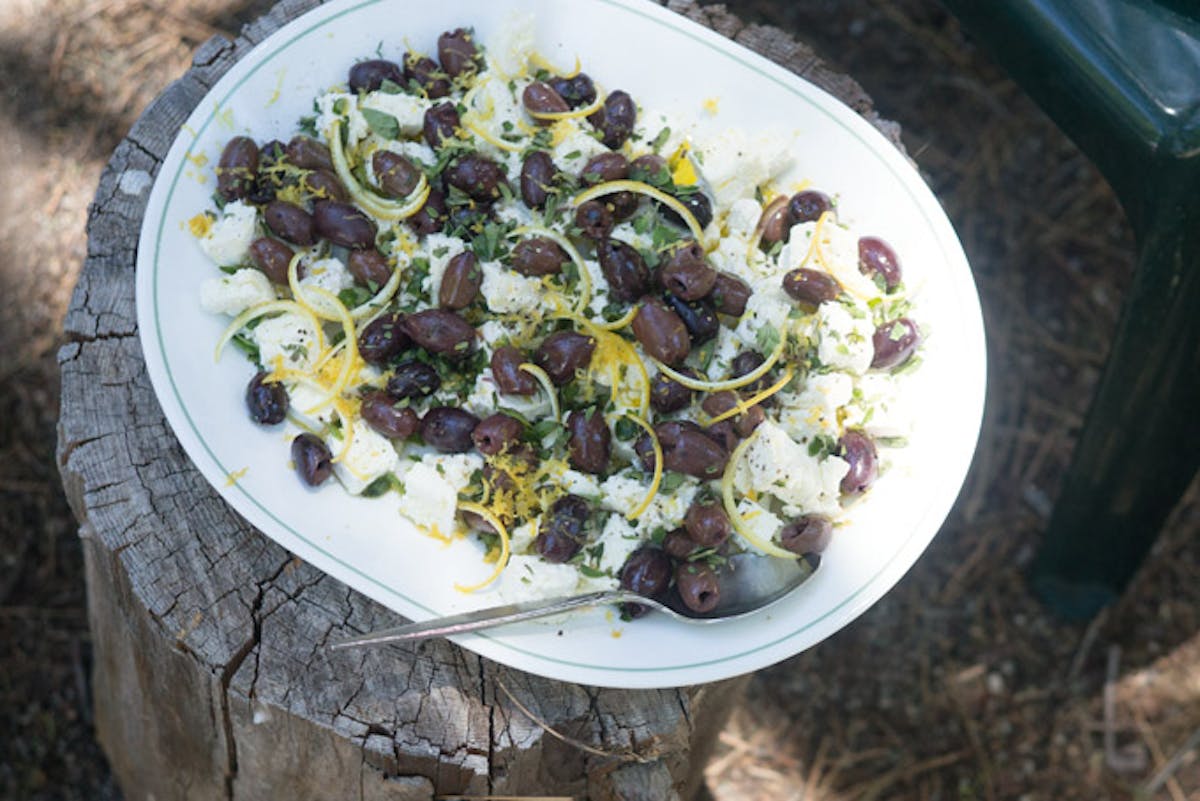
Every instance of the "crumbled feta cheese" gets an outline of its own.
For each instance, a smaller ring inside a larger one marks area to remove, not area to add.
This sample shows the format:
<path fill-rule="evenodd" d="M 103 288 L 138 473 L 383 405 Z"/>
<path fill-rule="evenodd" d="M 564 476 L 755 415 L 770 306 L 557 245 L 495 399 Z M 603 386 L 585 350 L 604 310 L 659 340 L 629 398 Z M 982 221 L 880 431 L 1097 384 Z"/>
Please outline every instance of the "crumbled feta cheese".
<path fill-rule="evenodd" d="M 736 200 L 731 206 L 728 217 L 726 221 L 730 235 L 744 238 L 748 240 L 753 234 L 762 213 L 762 209 L 759 203 L 753 198 L 744 198 Z"/>
<path fill-rule="evenodd" d="M 559 478 L 559 486 L 566 492 L 576 495 L 594 498 L 600 497 L 601 491 L 599 481 L 595 476 L 571 469 L 567 469 Z"/>
<path fill-rule="evenodd" d="M 227 203 L 217 220 L 213 223 L 207 233 L 199 241 L 200 246 L 209 257 L 219 266 L 234 266 L 247 263 L 249 256 L 249 247 L 258 236 L 257 213 L 255 208 L 239 200 Z"/>
<path fill-rule="evenodd" d="M 554 163 L 567 174 L 578 175 L 589 160 L 595 156 L 610 152 L 609 149 L 572 120 L 562 121 L 570 124 L 569 132 L 560 142 L 553 147 L 551 153 Z"/>
<path fill-rule="evenodd" d="M 544 393 L 540 391 L 531 396 L 503 394 L 499 392 L 490 367 L 482 371 L 477 377 L 471 392 L 463 406 L 472 413 L 482 418 L 494 413 L 499 407 L 505 407 L 531 420 L 537 420 L 550 413 L 550 404 Z"/>
<path fill-rule="evenodd" d="M 761 505 L 747 498 L 743 498 L 737 505 L 737 509 L 743 520 L 743 524 L 750 534 L 763 541 L 771 542 L 782 528 L 783 522 L 780 518 Z M 741 543 L 748 549 L 757 552 L 756 548 L 746 539 L 742 539 Z"/>
<path fill-rule="evenodd" d="M 389 115 L 396 119 L 402 137 L 411 137 L 422 134 L 425 112 L 433 104 L 425 98 L 404 93 L 392 94 L 381 91 L 376 91 L 367 94 L 359 103 L 359 108 L 369 108 Z"/>
<path fill-rule="evenodd" d="M 317 334 L 308 318 L 292 312 L 287 312 L 276 317 L 264 319 L 252 330 L 253 337 L 259 349 L 261 362 L 268 370 L 280 368 L 306 371 L 316 358 Z"/>
<path fill-rule="evenodd" d="M 801 392 L 782 392 L 777 395 L 780 406 L 779 424 L 795 441 L 803 443 L 816 436 L 823 436 L 837 439 L 840 435 L 839 410 L 851 401 L 853 390 L 853 379 L 844 373 L 832 372 L 811 374 L 805 378 Z"/>
<path fill-rule="evenodd" d="M 845 305 L 835 302 L 825 302 L 820 305 L 816 314 L 816 329 L 819 337 L 818 358 L 822 364 L 859 375 L 868 370 L 874 357 L 873 337 L 874 326 L 869 313 L 865 307 L 856 307 L 853 311 Z"/>
<path fill-rule="evenodd" d="M 306 276 L 298 282 L 304 290 L 320 289 L 331 294 L 336 297 L 341 291 L 352 286 L 354 282 L 353 276 L 342 262 L 336 258 L 330 257 L 314 261 L 307 265 Z"/>
<path fill-rule="evenodd" d="M 336 477 L 350 494 L 358 495 L 370 484 L 395 468 L 398 460 L 397 452 L 391 441 L 371 428 L 366 422 L 359 420 L 352 425 L 353 435 L 347 451 L 344 456 L 340 453 L 345 446 L 345 442 L 330 435 L 326 440 L 330 449 L 337 459 L 333 463 L 333 470 Z"/>
<path fill-rule="evenodd" d="M 580 575 L 576 567 L 570 564 L 554 564 L 543 561 L 538 555 L 512 555 L 496 589 L 503 602 L 510 603 L 575 594 L 580 580 Z"/>
<path fill-rule="evenodd" d="M 294 383 L 288 384 L 289 402 L 289 415 L 295 418 L 302 425 L 314 430 L 319 430 L 335 419 L 335 410 L 332 403 L 327 403 L 327 393 L 323 392 L 311 385 L 307 384 Z"/>
<path fill-rule="evenodd" d="M 759 330 L 765 326 L 778 331 L 783 327 L 794 304 L 779 284 L 758 285 L 747 302 L 746 309 L 736 329 L 737 336 L 749 346 L 755 347 Z"/>
<path fill-rule="evenodd" d="M 758 427 L 755 439 L 746 451 L 735 476 L 735 486 L 741 492 L 769 493 L 785 503 L 794 505 L 808 511 L 833 515 L 839 512 L 840 482 L 850 467 L 848 463 L 838 457 L 830 456 L 820 460 L 808 455 L 806 448 L 791 439 L 783 428 L 767 420 Z"/>
<path fill-rule="evenodd" d="M 737 200 L 754 197 L 756 189 L 776 177 L 790 166 L 791 156 L 786 146 L 787 138 L 776 134 L 764 133 L 752 139 L 741 129 L 726 129 L 697 143 L 703 157 L 703 173 L 716 195 L 717 207 L 728 208 Z"/>
<path fill-rule="evenodd" d="M 907 376 L 896 376 L 882 371 L 864 374 L 857 381 L 852 400 L 845 407 L 844 427 L 861 429 L 873 437 L 895 437 L 904 438 L 912 435 L 914 421 L 918 416 L 917 411 L 912 408 L 910 397 L 901 387 Z"/>
<path fill-rule="evenodd" d="M 415 524 L 434 534 L 449 536 L 455 532 L 458 492 L 453 485 L 436 470 L 434 466 L 419 462 L 411 465 L 401 478 L 405 489 L 400 502 L 400 512 Z"/>
<path fill-rule="evenodd" d="M 643 541 L 636 528 L 625 519 L 621 513 L 610 515 L 596 543 L 603 546 L 601 556 L 596 567 L 616 577 L 629 555 L 640 547 Z"/>
<path fill-rule="evenodd" d="M 490 311 L 498 313 L 514 313 L 529 312 L 539 308 L 542 302 L 542 284 L 539 278 L 523 276 L 494 261 L 482 263 L 483 279 L 481 290 Z"/>
<path fill-rule="evenodd" d="M 658 492 L 647 508 L 633 523 L 641 535 L 647 535 L 656 527 L 661 525 L 673 528 L 681 522 L 699 486 L 693 481 L 686 481 L 671 493 Z M 649 482 L 627 472 L 612 475 L 601 484 L 602 504 L 606 509 L 623 515 L 638 507 L 644 500 L 649 488 Z"/>
<path fill-rule="evenodd" d="M 323 138 L 334 121 L 341 120 L 343 129 L 347 131 L 347 145 L 353 147 L 361 139 L 369 134 L 370 128 L 358 107 L 358 99 L 355 95 L 341 92 L 329 92 L 317 97 L 316 102 L 318 116 L 314 126 Z"/>
<path fill-rule="evenodd" d="M 236 316 L 250 307 L 276 299 L 275 292 L 266 276 L 258 270 L 247 268 L 228 275 L 206 279 L 201 286 L 200 295 L 200 304 L 204 311 L 209 313 Z"/>
<path fill-rule="evenodd" d="M 431 467 L 459 493 L 466 488 L 470 482 L 473 473 L 482 469 L 484 462 L 481 455 L 473 453 L 464 454 L 427 454 L 422 457 L 422 464 Z"/>

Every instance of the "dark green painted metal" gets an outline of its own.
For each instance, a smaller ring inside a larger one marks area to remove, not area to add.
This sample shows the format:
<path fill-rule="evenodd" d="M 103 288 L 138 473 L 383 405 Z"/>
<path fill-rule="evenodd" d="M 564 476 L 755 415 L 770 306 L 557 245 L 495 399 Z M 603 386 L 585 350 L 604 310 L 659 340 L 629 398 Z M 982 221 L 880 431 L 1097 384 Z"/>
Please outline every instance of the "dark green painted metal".
<path fill-rule="evenodd" d="M 1052 608 L 1069 618 L 1089 617 L 1117 597 L 1146 555 L 1167 517 L 1200 468 L 1200 1 L 1184 0 L 942 0 L 970 32 L 1100 168 L 1119 197 L 1138 240 L 1137 264 L 1108 359 L 1031 574 L 1035 589 Z"/>

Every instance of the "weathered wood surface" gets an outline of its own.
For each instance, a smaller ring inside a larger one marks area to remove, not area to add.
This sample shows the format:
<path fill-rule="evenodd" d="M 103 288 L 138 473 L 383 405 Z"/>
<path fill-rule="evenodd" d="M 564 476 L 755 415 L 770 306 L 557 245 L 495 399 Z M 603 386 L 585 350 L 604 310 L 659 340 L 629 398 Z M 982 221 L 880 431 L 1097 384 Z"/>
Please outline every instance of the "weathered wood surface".
<path fill-rule="evenodd" d="M 181 124 L 212 84 L 258 41 L 318 0 L 284 0 L 234 42 L 214 38 L 198 49 L 192 69 L 149 107 L 114 154 L 102 176 L 88 221 L 88 255 L 65 323 L 69 343 L 58 354 L 64 380 L 58 458 L 70 502 L 82 528 L 95 659 L 96 730 L 124 791 L 130 799 L 429 799 L 435 794 L 563 794 L 596 799 L 688 799 L 698 788 L 702 765 L 745 681 L 659 691 L 614 691 L 556 682 L 510 670 L 442 641 L 401 649 L 329 654 L 321 647 L 329 638 L 396 624 L 397 616 L 287 553 L 232 512 L 193 468 L 167 426 L 148 381 L 137 337 L 133 289 L 137 239 L 151 179 Z M 858 84 L 827 69 L 809 49 L 776 29 L 745 25 L 722 9 L 672 0 L 666 5 L 764 54 L 843 98 L 898 144 L 896 127 L 878 119 Z M 590 752 L 556 738 L 521 710 L 521 705 L 557 732 L 606 754 Z"/>

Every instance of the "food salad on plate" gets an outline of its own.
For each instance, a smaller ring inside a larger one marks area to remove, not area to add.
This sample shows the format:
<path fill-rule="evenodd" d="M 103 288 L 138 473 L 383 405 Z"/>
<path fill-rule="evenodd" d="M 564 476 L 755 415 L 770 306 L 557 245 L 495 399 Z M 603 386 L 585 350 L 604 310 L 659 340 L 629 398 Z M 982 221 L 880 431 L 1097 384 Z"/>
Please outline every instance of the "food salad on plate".
<path fill-rule="evenodd" d="M 818 562 L 847 506 L 865 495 L 911 428 L 903 377 L 919 365 L 922 336 L 898 255 L 887 242 L 853 226 L 853 198 L 785 176 L 803 175 L 806 154 L 794 136 L 730 129 L 713 131 L 639 103 L 635 96 L 580 68 L 555 66 L 533 50 L 531 27 L 515 23 L 487 48 L 465 26 L 439 36 L 434 53 L 400 52 L 347 64 L 347 82 L 314 98 L 313 113 L 279 138 L 234 137 L 222 148 L 213 209 L 199 210 L 188 224 L 215 268 L 199 294 L 205 311 L 231 318 L 217 346 L 218 358 L 237 347 L 258 368 L 243 390 L 251 421 L 292 431 L 290 457 L 302 485 L 336 483 L 353 496 L 399 495 L 400 511 L 424 536 L 477 539 L 493 573 L 463 592 L 492 588 L 507 601 L 619 586 L 659 599 L 671 592 L 698 614 L 712 609 L 720 598 L 719 566 L 734 552 Z"/>

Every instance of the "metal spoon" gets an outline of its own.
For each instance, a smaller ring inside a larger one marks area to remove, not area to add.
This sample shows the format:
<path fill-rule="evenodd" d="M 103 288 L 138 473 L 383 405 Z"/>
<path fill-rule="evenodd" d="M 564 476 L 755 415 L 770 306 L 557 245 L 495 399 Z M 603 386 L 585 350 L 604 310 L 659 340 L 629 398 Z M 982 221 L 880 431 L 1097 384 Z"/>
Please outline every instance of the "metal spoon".
<path fill-rule="evenodd" d="M 805 559 L 782 559 L 751 554 L 738 554 L 729 558 L 718 571 L 720 598 L 718 605 L 708 613 L 698 613 L 687 608 L 674 590 L 662 602 L 625 590 L 614 590 L 503 605 L 404 625 L 334 642 L 327 646 L 332 650 L 449 636 L 556 615 L 572 610 L 612 604 L 635 603 L 660 611 L 677 620 L 695 624 L 702 624 L 735 619 L 763 610 L 782 599 L 811 575 L 812 569 Z"/>

